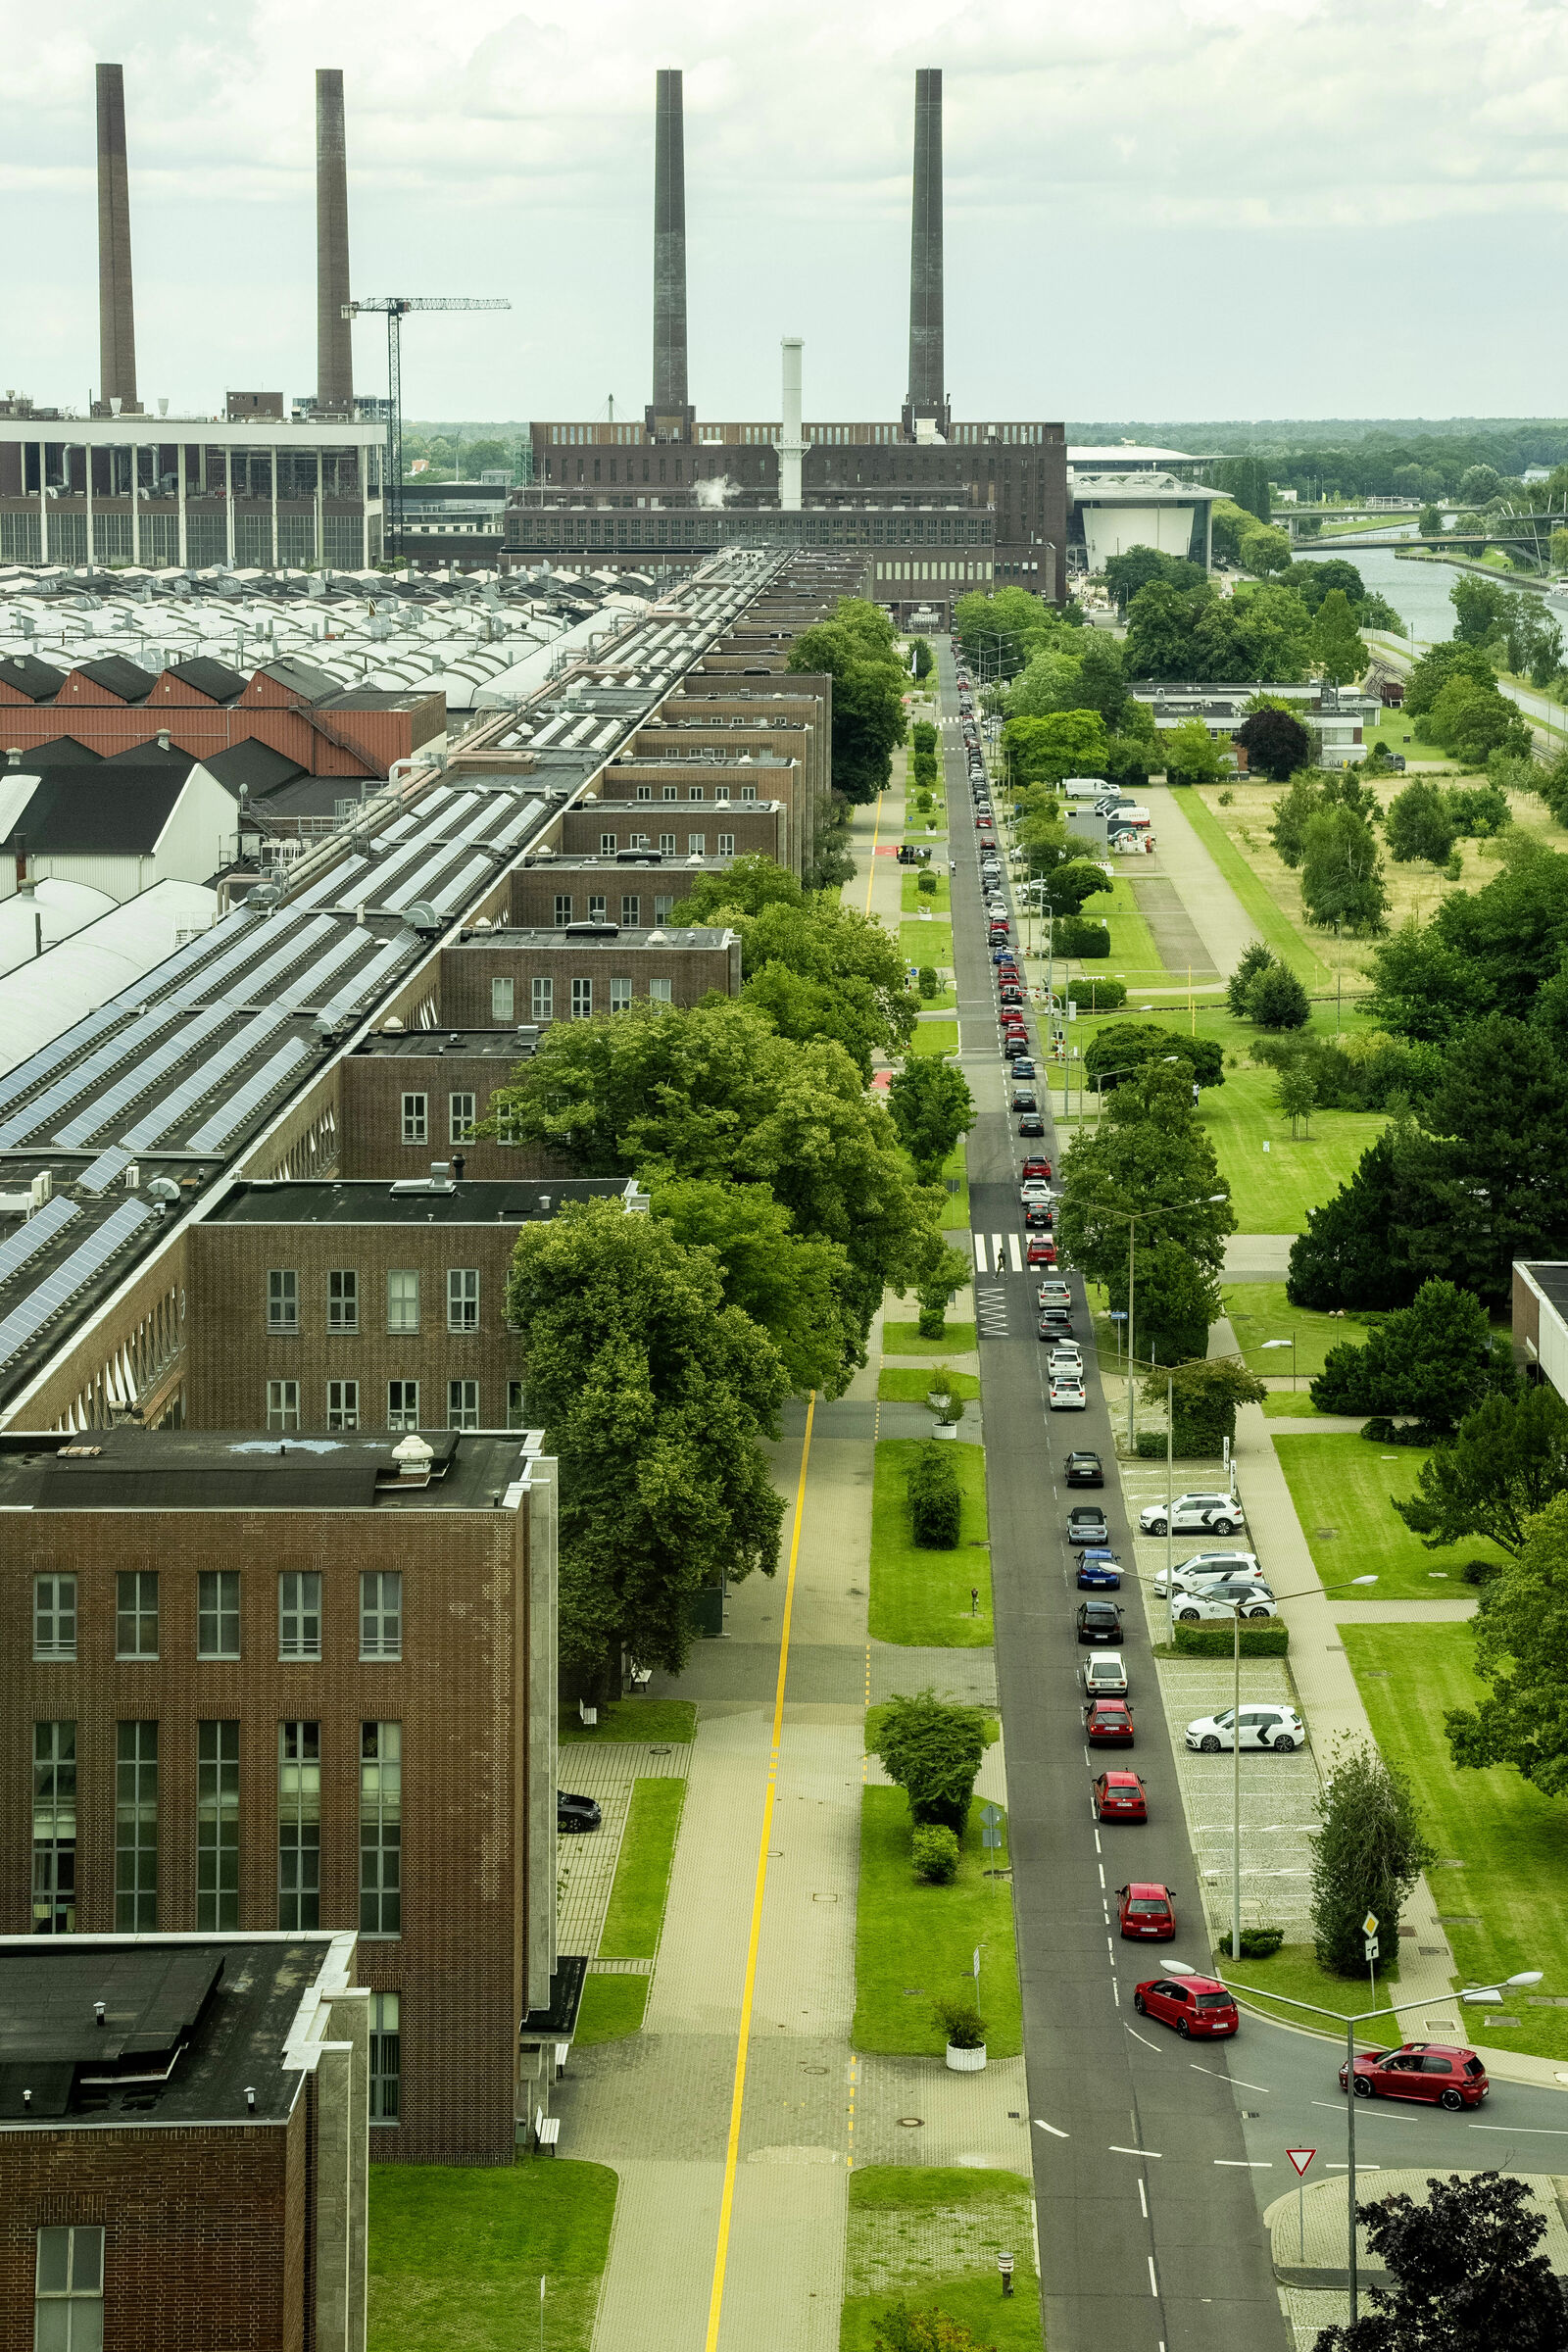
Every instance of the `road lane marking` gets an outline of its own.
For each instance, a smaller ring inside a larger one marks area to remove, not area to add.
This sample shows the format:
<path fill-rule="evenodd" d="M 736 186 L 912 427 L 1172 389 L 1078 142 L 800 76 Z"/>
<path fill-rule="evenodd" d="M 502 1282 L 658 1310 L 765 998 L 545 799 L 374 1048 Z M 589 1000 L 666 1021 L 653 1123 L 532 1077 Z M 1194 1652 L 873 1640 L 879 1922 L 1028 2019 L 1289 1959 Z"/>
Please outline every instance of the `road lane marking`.
<path fill-rule="evenodd" d="M 1105 1881 L 1102 1863 L 1098 1864 L 1101 1887 L 1103 1892 L 1105 1887 Z"/>
<path fill-rule="evenodd" d="M 1363 2101 L 1356 2113 L 1364 2120 L 1375 2120 L 1381 2123 L 1417 2128 L 1419 2119 L 1391 2115 L 1374 2110 L 1370 2101 Z M 1335 2103 L 1315 2100 L 1311 2104 L 1337 2112 L 1342 2112 Z M 1504 2127 L 1475 2127 L 1501 2130 L 1508 2129 Z"/>
<path fill-rule="evenodd" d="M 1549 2128 L 1530 2127 L 1500 2127 L 1482 2124 L 1472 2124 L 1467 2128 L 1497 2132 L 1515 2133 L 1534 2135 L 1568 2136 L 1568 2131 Z"/>
<path fill-rule="evenodd" d="M 1137 2182 L 1139 2192 L 1142 2216 L 1146 2221 L 1150 2218 L 1145 2187 L 1142 2176 L 1139 2176 Z"/>
<path fill-rule="evenodd" d="M 1109 2152 L 1125 2153 L 1153 2160 L 1162 2160 L 1162 2152 L 1109 2143 Z"/>
<path fill-rule="evenodd" d="M 1044 2131 L 1053 2136 L 1065 2140 L 1070 2136 L 1067 2132 L 1050 2125 L 1044 2119 L 1034 2119 L 1036 2127 Z"/>
<path fill-rule="evenodd" d="M 1358 2159 L 1356 2169 L 1358 2174 L 1364 2172 L 1382 2169 L 1378 2164 L 1368 2164 Z M 1338 2163 L 1330 2162 L 1325 2169 L 1332 2170 L 1349 2170 L 1348 2163 Z"/>
<path fill-rule="evenodd" d="M 988 1272 L 985 1242 L 984 1236 L 976 1230 L 972 1237 L 973 1241 L 976 1272 L 982 1274 Z"/>
<path fill-rule="evenodd" d="M 1133 2037 L 1138 2039 L 1147 2047 L 1160 2054 L 1159 2045 L 1155 2044 L 1131 2027 L 1124 2028 Z"/>
<path fill-rule="evenodd" d="M 1220 2071 L 1202 2066 L 1197 2062 L 1191 2062 L 1192 2071 L 1200 2071 L 1211 2076 L 1215 2079 L 1256 2091 L 1271 2094 L 1271 2086 L 1259 2085 L 1229 2075 Z"/>
<path fill-rule="evenodd" d="M 1228 2169 L 1272 2169 L 1272 2164 L 1268 2161 L 1231 2160 L 1213 2159 L 1216 2166 Z"/>
<path fill-rule="evenodd" d="M 1153 2258 L 1152 2254 L 1148 2257 L 1151 2294 L 1156 2299 L 1158 2298 L 1158 2288 Z"/>
<path fill-rule="evenodd" d="M 1016 1234 L 1009 1234 L 1008 1240 L 1011 1269 L 1014 1272 L 1023 1272 L 1023 1264 L 1019 1241 Z"/>

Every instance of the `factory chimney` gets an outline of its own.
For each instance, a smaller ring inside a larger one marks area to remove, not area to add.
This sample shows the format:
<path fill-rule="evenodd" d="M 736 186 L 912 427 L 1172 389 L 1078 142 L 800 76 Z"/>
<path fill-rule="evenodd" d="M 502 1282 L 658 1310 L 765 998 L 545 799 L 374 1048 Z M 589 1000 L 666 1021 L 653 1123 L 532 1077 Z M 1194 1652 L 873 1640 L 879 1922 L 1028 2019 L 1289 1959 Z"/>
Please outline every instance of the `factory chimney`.
<path fill-rule="evenodd" d="M 806 447 L 802 433 L 802 337 L 782 338 L 782 435 L 775 446 L 778 463 L 779 503 L 782 511 L 797 512 L 802 509 L 802 462 Z"/>
<path fill-rule="evenodd" d="M 945 388 L 943 251 L 942 121 L 942 74 L 940 69 L 916 72 L 913 170 L 908 393 L 902 416 L 906 439 L 947 438 L 952 415 Z"/>
<path fill-rule="evenodd" d="M 137 398 L 122 67 L 117 64 L 98 64 L 96 70 L 100 327 L 100 405 L 102 413 L 141 414 Z"/>
<path fill-rule="evenodd" d="M 683 77 L 680 70 L 659 70 L 656 88 L 656 123 L 653 400 L 646 416 L 651 437 L 661 441 L 690 441 L 694 416 L 687 395 L 687 335 L 683 117 Z"/>
<path fill-rule="evenodd" d="M 347 188 L 343 76 L 340 70 L 318 70 L 316 77 L 317 119 L 318 309 L 318 411 L 330 416 L 352 416 L 352 322 L 341 314 L 350 299 Z"/>

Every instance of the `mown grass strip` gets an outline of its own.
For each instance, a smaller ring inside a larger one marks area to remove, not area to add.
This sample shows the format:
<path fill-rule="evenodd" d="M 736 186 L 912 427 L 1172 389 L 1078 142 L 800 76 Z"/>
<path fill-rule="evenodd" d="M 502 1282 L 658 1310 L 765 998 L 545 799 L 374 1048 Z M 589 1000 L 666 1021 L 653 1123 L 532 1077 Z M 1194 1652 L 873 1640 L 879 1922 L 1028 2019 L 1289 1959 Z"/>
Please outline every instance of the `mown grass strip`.
<path fill-rule="evenodd" d="M 638 1779 L 635 1783 L 600 1946 L 600 1957 L 653 1957 L 657 1954 L 686 1783 L 682 1777 Z"/>

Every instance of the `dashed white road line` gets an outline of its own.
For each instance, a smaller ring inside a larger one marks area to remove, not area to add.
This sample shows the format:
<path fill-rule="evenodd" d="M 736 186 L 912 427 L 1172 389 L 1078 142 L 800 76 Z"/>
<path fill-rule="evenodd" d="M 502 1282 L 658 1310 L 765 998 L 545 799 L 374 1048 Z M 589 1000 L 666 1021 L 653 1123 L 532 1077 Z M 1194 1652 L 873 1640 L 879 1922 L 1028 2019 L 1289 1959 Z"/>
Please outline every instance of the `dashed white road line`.
<path fill-rule="evenodd" d="M 1162 2160 L 1162 2152 L 1109 2143 L 1109 2152 L 1125 2153 L 1139 2157 L 1153 2160 Z"/>
<path fill-rule="evenodd" d="M 1041 2119 L 1034 2119 L 1036 2127 L 1053 2136 L 1065 2140 L 1070 2137 L 1068 2133 L 1053 2126 Z"/>

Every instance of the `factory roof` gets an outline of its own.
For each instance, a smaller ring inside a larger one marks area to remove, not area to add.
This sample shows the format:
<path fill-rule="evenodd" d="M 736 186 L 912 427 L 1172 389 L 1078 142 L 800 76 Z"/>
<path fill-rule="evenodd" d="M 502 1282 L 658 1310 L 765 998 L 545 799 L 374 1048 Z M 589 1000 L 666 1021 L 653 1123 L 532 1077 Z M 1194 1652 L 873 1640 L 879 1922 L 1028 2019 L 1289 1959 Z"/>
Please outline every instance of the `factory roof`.
<path fill-rule="evenodd" d="M 0 772 L 0 854 L 11 854 L 24 839 L 28 855 L 91 857 L 152 855 L 181 796 L 195 764 L 183 754 L 172 766 L 125 763 L 108 781 L 109 762 L 51 765 L 36 779 L 24 770 Z"/>
<path fill-rule="evenodd" d="M 216 705 L 231 703 L 242 694 L 248 681 L 245 675 L 212 657 L 195 656 L 169 665 L 168 674 L 179 683 Z"/>
<path fill-rule="evenodd" d="M 646 1208 L 649 1200 L 635 1181 L 615 1177 L 460 1181 L 451 1175 L 433 1175 L 425 1179 L 248 1181 L 234 1185 L 214 1207 L 208 1223 L 285 1225 L 399 1225 L 487 1226 L 554 1217 L 566 1205 L 601 1200 L 619 1200 L 630 1214 Z"/>
<path fill-rule="evenodd" d="M 122 656 L 113 655 L 77 664 L 76 674 L 125 704 L 140 704 L 151 693 L 157 681 L 156 674 L 140 664 Z"/>
<path fill-rule="evenodd" d="M 369 1034 L 353 1048 L 354 1057 L 431 1058 L 452 1054 L 462 1057 L 503 1060 L 511 1065 L 526 1058 L 537 1051 L 539 1033 L 536 1026 L 455 1030 L 406 1030 L 399 1024 Z"/>
<path fill-rule="evenodd" d="M 351 1432 L 266 1438 L 247 1431 L 145 1430 L 122 1425 L 73 1436 L 17 1431 L 0 1436 L 0 1511 L 171 1510 L 491 1509 L 493 1496 L 521 1482 L 538 1441 L 525 1432 L 420 1432 L 418 1446 L 401 1450 L 397 1433 Z M 424 1476 L 402 1467 L 415 1454 Z"/>
<path fill-rule="evenodd" d="M 673 948 L 725 952 L 736 934 L 726 928 L 699 927 L 677 928 L 672 922 L 656 927 L 623 926 L 609 920 L 601 922 L 577 922 L 561 926 L 514 926 L 498 924 L 487 930 L 463 935 L 456 944 L 456 952 L 467 953 L 571 951 L 638 952 Z"/>

